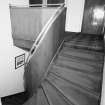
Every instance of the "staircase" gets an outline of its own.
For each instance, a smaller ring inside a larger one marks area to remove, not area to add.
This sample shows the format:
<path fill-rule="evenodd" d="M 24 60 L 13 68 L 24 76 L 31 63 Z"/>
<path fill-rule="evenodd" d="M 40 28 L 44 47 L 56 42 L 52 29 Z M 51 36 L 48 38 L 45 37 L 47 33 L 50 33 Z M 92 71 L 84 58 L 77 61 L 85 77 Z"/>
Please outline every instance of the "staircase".
<path fill-rule="evenodd" d="M 79 33 L 77 34 L 73 35 L 66 38 L 63 45 L 53 61 L 50 66 L 49 69 L 46 74 L 47 74 L 43 80 L 38 88 L 36 93 L 30 98 L 26 101 L 28 97 L 26 96 L 28 96 L 26 92 L 24 93 L 19 94 L 3 98 L 2 99 L 2 104 L 5 105 L 53 105 L 100 105 L 102 82 L 104 54 L 103 53 L 103 39 L 101 36 L 97 36 L 89 35 Z"/>
<path fill-rule="evenodd" d="M 24 100 L 25 103 L 23 104 L 22 98 L 18 99 L 16 98 L 12 101 L 11 101 L 12 96 L 9 101 L 5 104 L 5 98 L 3 105 L 56 105 L 98 105 L 100 104 L 103 73 L 104 53 L 104 39 L 102 35 L 90 35 L 82 33 L 73 33 L 75 34 L 70 33 L 69 32 L 66 38 L 65 37 L 65 27 L 66 9 L 64 5 L 64 3 L 57 8 L 53 10 L 56 11 L 47 23 L 43 28 L 44 29 L 40 29 L 40 25 L 36 26 L 36 20 L 35 12 L 39 7 L 36 10 L 34 7 L 30 8 L 20 8 L 14 7 L 10 8 L 12 16 L 11 16 L 14 21 L 12 21 L 13 25 L 13 30 L 16 29 L 13 34 L 13 38 L 15 42 L 14 44 L 17 46 L 29 51 L 29 53 L 28 57 L 26 61 L 24 77 L 25 79 L 25 85 L 27 92 L 26 98 Z M 27 21 L 24 21 L 24 15 L 20 14 L 26 12 L 31 15 L 27 15 Z M 42 13 L 40 17 L 37 19 L 40 24 L 40 20 L 45 20 L 46 15 L 42 17 Z M 15 23 L 18 23 L 17 19 L 18 15 L 20 18 L 22 15 L 21 25 Z M 49 6 L 45 6 L 45 8 L 42 5 L 42 10 L 43 9 L 47 9 L 50 5 Z M 37 28 L 35 28 L 39 30 L 35 30 L 34 26 L 38 27 Z M 19 26 L 23 26 L 21 30 Z M 35 34 L 39 36 L 35 38 Z M 13 101 L 17 100 L 17 104 Z M 54 4 L 49 8 L 53 7 L 54 8 Z M 26 100 L 28 97 L 29 94 L 29 98 L 26 102 Z M 29 28 L 29 22 L 30 24 L 31 28 Z M 64 44 L 63 42 L 64 37 L 65 39 Z M 35 17 L 32 20 L 31 17 Z M 17 14 L 17 9 L 19 10 Z M 37 13 L 40 15 L 40 12 Z M 25 94 L 22 96 L 25 97 Z M 24 28 L 23 24 L 25 24 Z M 31 12 L 29 11 L 32 10 Z M 41 32 L 38 31 L 40 30 Z M 41 34 L 36 34 L 39 33 Z"/>
<path fill-rule="evenodd" d="M 32 96 L 24 105 L 98 105 L 100 104 L 101 94 L 102 81 L 103 69 L 103 65 L 104 57 L 103 52 L 102 39 L 100 36 L 96 36 L 81 34 L 79 33 L 69 38 L 69 37 L 66 39 L 61 50 L 60 50 L 58 55 L 56 57 L 51 65 L 46 77 L 45 78 L 41 83 L 37 91 L 37 94 Z"/>

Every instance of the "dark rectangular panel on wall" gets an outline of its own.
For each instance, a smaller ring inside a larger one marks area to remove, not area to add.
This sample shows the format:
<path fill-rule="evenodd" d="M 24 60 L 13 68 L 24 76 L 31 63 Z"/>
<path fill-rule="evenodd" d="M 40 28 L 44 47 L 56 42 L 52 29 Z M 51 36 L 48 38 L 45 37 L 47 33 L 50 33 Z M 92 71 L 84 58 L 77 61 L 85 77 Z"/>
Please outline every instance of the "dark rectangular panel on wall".
<path fill-rule="evenodd" d="M 60 3 L 64 3 L 64 0 L 47 0 L 47 3 L 50 4 L 55 4 Z"/>
<path fill-rule="evenodd" d="M 32 4 L 42 4 L 42 0 L 29 0 L 29 3 Z"/>
<path fill-rule="evenodd" d="M 97 24 L 92 24 L 93 22 L 93 17 L 92 19 L 93 12 L 93 8 L 98 7 L 102 7 L 104 5 L 105 1 L 105 0 L 85 0 L 84 14 L 83 16 L 82 29 L 81 31 L 84 33 L 93 34 L 93 35 L 96 34 L 94 35 L 100 34 L 98 35 L 102 34 L 103 23 L 99 24 L 95 25 Z"/>

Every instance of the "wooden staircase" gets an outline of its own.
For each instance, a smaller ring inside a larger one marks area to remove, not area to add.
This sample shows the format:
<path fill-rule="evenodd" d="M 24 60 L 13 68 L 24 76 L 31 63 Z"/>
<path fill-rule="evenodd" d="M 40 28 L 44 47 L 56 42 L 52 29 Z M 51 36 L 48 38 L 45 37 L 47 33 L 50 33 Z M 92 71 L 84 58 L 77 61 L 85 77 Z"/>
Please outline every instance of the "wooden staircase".
<path fill-rule="evenodd" d="M 38 14 L 40 14 L 35 16 L 35 11 L 36 11 L 34 7 L 30 8 L 22 8 L 12 7 L 10 8 L 11 12 L 11 14 L 16 14 L 11 16 L 14 21 L 12 21 L 13 25 L 13 33 L 14 44 L 19 47 L 24 48 L 24 51 L 28 49 L 29 53 L 29 54 L 26 61 L 24 77 L 25 81 L 24 83 L 27 91 L 27 95 L 28 99 L 24 104 L 22 100 L 20 103 L 17 101 L 18 104 L 12 103 L 9 101 L 11 103 L 5 104 L 5 103 L 2 105 L 22 105 L 20 104 L 26 105 L 98 105 L 100 104 L 103 73 L 104 53 L 104 39 L 102 35 L 95 35 L 80 33 L 68 33 L 67 37 L 66 38 L 64 37 L 66 36 L 65 27 L 66 9 L 64 5 L 65 4 L 63 4 L 59 6 L 54 14 L 47 23 L 42 30 L 42 28 L 41 27 L 41 32 L 37 31 L 40 29 L 40 25 L 36 26 L 36 19 L 37 16 L 42 17 L 37 19 L 40 24 L 40 20 L 45 20 L 40 13 L 39 11 Z M 22 12 L 26 12 L 28 13 L 27 17 L 27 21 L 25 20 L 24 22 L 24 15 L 18 14 Z M 17 19 L 22 16 L 21 23 L 20 25 L 15 23 L 18 23 Z M 42 9 L 46 10 L 48 6 Z M 35 18 L 31 20 L 30 16 Z M 24 29 L 19 29 L 22 28 L 18 26 L 23 26 L 23 28 Z M 38 29 L 36 31 L 34 26 L 38 27 L 37 28 L 35 28 Z M 29 22 L 30 24 L 31 28 L 29 28 Z M 20 100 L 23 98 L 17 98 Z M 19 10 L 17 14 L 17 9 Z M 35 35 L 39 35 L 37 36 L 35 38 Z M 25 27 L 22 25 L 26 24 L 25 25 Z M 29 11 L 32 10 L 31 12 Z"/>
<path fill-rule="evenodd" d="M 66 39 L 62 48 L 56 58 L 51 65 L 46 77 L 45 78 L 41 83 L 38 89 L 37 88 L 37 93 L 34 97 L 34 95 L 23 105 L 98 105 L 100 104 L 101 94 L 102 81 L 103 69 L 103 63 L 104 59 L 102 42 L 101 38 L 96 36 L 97 37 L 86 35 L 79 34 L 75 36 L 73 36 L 73 37 L 69 39 L 69 38 Z"/>
<path fill-rule="evenodd" d="M 37 93 L 34 93 L 32 97 L 28 99 L 28 97 L 27 93 L 24 93 L 7 97 L 3 98 L 2 100 L 2 104 L 5 105 L 100 105 L 102 83 L 103 73 L 104 54 L 103 53 L 103 42 L 102 37 L 82 34 L 79 33 L 72 36 L 67 37 L 62 47 L 50 66 L 50 67 L 46 74 L 47 74 L 37 89 Z M 28 100 L 28 101 L 25 100 L 29 99 Z"/>

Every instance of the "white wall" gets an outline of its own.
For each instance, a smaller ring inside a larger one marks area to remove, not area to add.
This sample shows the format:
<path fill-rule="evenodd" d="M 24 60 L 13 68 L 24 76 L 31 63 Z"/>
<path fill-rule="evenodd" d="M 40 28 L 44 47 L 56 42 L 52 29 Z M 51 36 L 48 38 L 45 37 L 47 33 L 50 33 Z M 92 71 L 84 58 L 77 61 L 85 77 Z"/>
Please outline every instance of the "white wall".
<path fill-rule="evenodd" d="M 67 5 L 67 9 L 66 22 L 66 31 L 77 32 L 81 32 L 81 27 L 82 23 L 83 15 L 84 8 L 85 0 L 66 0 Z"/>
<path fill-rule="evenodd" d="M 0 100 L 0 105 L 2 105 L 1 98 Z"/>
<path fill-rule="evenodd" d="M 10 5 L 11 4 L 18 5 L 29 5 L 29 0 L 9 0 Z"/>
<path fill-rule="evenodd" d="M 0 40 L 0 97 L 6 96 L 9 95 L 20 92 L 24 91 L 24 87 L 23 85 L 24 79 L 23 81 L 24 66 L 21 67 L 15 70 L 15 57 L 24 53 L 25 53 L 26 56 L 26 58 L 28 53 L 14 46 L 13 45 L 12 37 L 11 32 L 11 24 L 10 20 L 9 5 L 9 1 L 5 0 L 0 0 L 0 37 L 1 35 Z M 16 0 L 18 1 L 20 0 Z M 25 0 L 24 1 L 25 3 Z"/>

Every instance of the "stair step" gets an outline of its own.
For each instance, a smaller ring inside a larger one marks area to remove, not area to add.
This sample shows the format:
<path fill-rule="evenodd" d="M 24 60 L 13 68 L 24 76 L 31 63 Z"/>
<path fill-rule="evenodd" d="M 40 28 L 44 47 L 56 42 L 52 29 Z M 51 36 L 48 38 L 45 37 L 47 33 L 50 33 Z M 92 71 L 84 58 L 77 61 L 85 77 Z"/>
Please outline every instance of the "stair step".
<path fill-rule="evenodd" d="M 104 55 L 99 53 L 94 53 L 90 51 L 91 52 L 88 51 L 76 49 L 65 47 L 64 47 L 61 52 L 60 54 L 62 55 L 65 54 L 69 56 L 73 56 L 78 57 L 83 59 L 92 61 L 96 62 L 103 63 L 104 56 L 103 58 Z"/>
<path fill-rule="evenodd" d="M 98 68 L 96 69 L 101 68 L 103 69 L 103 64 L 97 62 L 87 61 L 89 60 L 84 60 L 84 59 L 73 56 L 69 56 L 68 58 L 68 55 L 62 54 L 64 55 L 60 55 L 59 54 L 58 59 L 62 61 L 64 60 L 69 61 L 78 62 L 92 66 Z"/>
<path fill-rule="evenodd" d="M 98 105 L 98 101 L 100 101 L 95 97 L 93 97 L 90 93 L 89 95 L 87 91 L 87 94 L 86 91 L 85 93 L 83 89 L 76 86 L 72 84 L 71 84 L 64 80 L 53 75 L 48 75 L 47 80 L 51 82 L 50 83 L 60 90 L 64 95 L 65 96 L 73 103 L 75 104 L 73 105 Z"/>
<path fill-rule="evenodd" d="M 94 45 L 92 46 L 97 45 L 99 47 L 101 46 L 99 45 L 103 42 L 99 41 L 100 40 L 96 38 L 98 37 L 93 37 L 85 35 L 86 36 L 82 36 L 81 34 L 81 39 L 76 38 L 71 40 L 67 42 L 67 44 L 69 43 L 73 43 L 71 42 L 75 41 L 75 46 L 76 45 L 80 44 L 81 45 L 82 44 L 83 45 L 91 46 Z M 75 40 L 75 39 L 76 39 L 77 40 Z"/>
<path fill-rule="evenodd" d="M 37 104 L 36 105 L 49 105 L 48 101 L 43 89 L 42 88 L 38 89 L 37 93 L 38 91 L 37 96 Z M 34 105 L 36 104 L 32 104 Z"/>
<path fill-rule="evenodd" d="M 85 42 L 85 43 L 81 41 L 75 42 L 77 41 L 73 41 L 69 42 L 65 42 L 64 46 L 71 47 L 79 47 L 88 48 L 92 48 L 88 45 L 89 44 Z"/>
<path fill-rule="evenodd" d="M 101 89 L 101 77 L 97 75 L 98 76 L 94 75 L 91 75 L 87 73 L 78 72 L 73 69 L 61 68 L 63 67 L 55 66 L 54 64 L 52 70 L 48 71 L 55 74 L 61 77 L 62 77 L 67 80 L 71 82 L 75 82 L 73 83 L 80 85 L 82 87 L 86 88 L 91 91 L 98 93 L 96 94 L 100 93 Z"/>
<path fill-rule="evenodd" d="M 65 42 L 75 40 L 79 35 L 79 33 L 67 33 L 66 31 L 66 34 L 70 34 L 66 36 L 68 37 L 65 37 Z"/>
<path fill-rule="evenodd" d="M 99 52 L 91 50 L 80 49 L 78 48 L 73 48 L 66 46 L 64 46 L 63 49 L 66 50 L 73 51 L 77 52 L 84 53 L 92 55 L 103 56 L 105 54 L 103 52 Z"/>
<path fill-rule="evenodd" d="M 78 38 L 68 41 L 68 42 L 66 41 L 67 46 L 68 44 L 69 43 L 73 43 L 73 41 L 75 46 L 78 42 L 78 44 L 89 45 L 91 41 L 92 42 L 91 38 L 92 40 L 92 38 L 87 36 L 87 34 L 84 38 L 84 36 L 79 37 L 82 39 L 78 39 Z"/>
<path fill-rule="evenodd" d="M 99 49 L 103 49 L 104 47 L 104 39 L 103 41 L 101 37 L 101 40 L 100 37 L 95 37 L 93 40 L 94 44 L 93 42 L 91 46 L 94 48 L 94 47 Z"/>
<path fill-rule="evenodd" d="M 87 42 L 88 42 L 92 41 L 95 37 L 94 38 L 91 34 L 91 36 L 86 34 L 84 36 L 82 33 L 79 33 L 74 35 L 75 36 L 74 39 L 72 39 L 72 41 L 75 40 L 75 41 L 79 41 L 81 40 L 78 38 L 79 37 L 77 36 L 82 37 L 81 41 Z M 66 41 L 71 42 L 70 38 L 72 37 L 68 38 L 70 37 L 67 38 L 70 39 Z"/>
<path fill-rule="evenodd" d="M 77 62 L 64 60 L 57 59 L 55 63 L 55 64 L 64 68 L 71 68 L 69 69 L 73 68 L 78 71 L 80 71 L 90 73 L 102 73 L 102 68 L 100 67 L 101 68 L 95 67 L 90 65 L 84 64 L 81 62 Z"/>
<path fill-rule="evenodd" d="M 66 100 L 65 102 L 65 99 L 62 95 L 62 94 L 58 92 L 55 88 L 46 81 L 45 80 L 42 84 L 44 90 L 47 95 L 48 99 L 49 97 L 50 103 L 49 105 L 72 105 L 69 101 L 69 104 Z M 42 104 L 45 105 L 47 104 Z"/>
<path fill-rule="evenodd" d="M 69 40 L 68 42 L 72 42 L 75 43 L 76 41 L 81 39 L 81 35 L 80 34 L 76 34 L 74 37 L 70 39 L 70 38 L 68 38 Z M 67 42 L 67 41 L 66 42 Z"/>
<path fill-rule="evenodd" d="M 80 41 L 74 42 L 76 41 L 73 41 L 69 42 L 65 42 L 64 46 L 69 47 L 78 48 L 82 49 L 81 48 L 83 49 L 90 50 L 103 51 L 103 47 L 102 47 L 101 43 L 89 42 L 84 42 Z"/>

